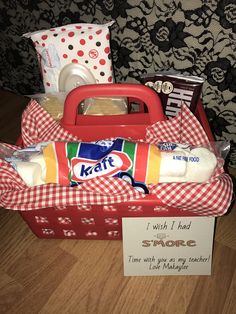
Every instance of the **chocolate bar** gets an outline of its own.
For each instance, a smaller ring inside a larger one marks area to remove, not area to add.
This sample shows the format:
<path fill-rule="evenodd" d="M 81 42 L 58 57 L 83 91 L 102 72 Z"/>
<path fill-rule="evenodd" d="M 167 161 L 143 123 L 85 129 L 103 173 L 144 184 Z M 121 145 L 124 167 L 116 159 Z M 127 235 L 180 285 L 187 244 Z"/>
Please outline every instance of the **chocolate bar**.
<path fill-rule="evenodd" d="M 186 104 L 193 113 L 195 113 L 196 107 L 201 95 L 202 87 L 204 80 L 198 77 L 179 74 L 173 74 L 166 72 L 161 72 L 159 73 L 147 74 L 143 76 L 143 84 L 155 90 L 158 94 L 161 99 L 165 115 L 169 118 L 173 118 L 175 116 L 180 112 L 182 103 Z"/>

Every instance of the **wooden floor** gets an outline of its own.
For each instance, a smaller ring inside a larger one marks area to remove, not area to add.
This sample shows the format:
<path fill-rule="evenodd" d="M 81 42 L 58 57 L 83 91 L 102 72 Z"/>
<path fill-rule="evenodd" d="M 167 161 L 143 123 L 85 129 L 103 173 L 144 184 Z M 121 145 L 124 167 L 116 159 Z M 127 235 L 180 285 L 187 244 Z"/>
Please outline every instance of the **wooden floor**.
<path fill-rule="evenodd" d="M 35 237 L 17 213 L 5 210 L 0 210 L 0 313 L 23 313 L 112 313 L 149 313 L 204 314 L 208 313 L 217 314 L 231 314 L 236 313 L 236 274 L 235 270 L 236 262 L 236 207 L 229 215 L 218 219 L 215 238 L 212 272 L 212 276 L 195 276 L 123 277 L 122 246 L 121 241 L 58 240 L 43 240 Z"/>
<path fill-rule="evenodd" d="M 105 314 L 121 313 L 190 314 L 236 314 L 236 206 L 234 206 L 228 214 L 223 217 L 217 219 L 214 243 L 212 276 L 183 276 L 123 277 L 123 270 L 122 241 L 64 240 L 47 240 L 39 239 L 34 235 L 18 213 L 4 209 L 0 209 L 0 314 L 32 314 L 36 313 L 45 314 L 57 313 L 66 314 L 100 313 Z M 14 140 L 18 131 L 12 129 L 13 122 L 8 122 L 8 127 L 12 130 L 10 134 L 3 130 L 4 121 L 7 115 L 2 108 L 2 104 L 12 98 L 4 93 L 0 94 L 0 139 Z M 19 103 L 19 111 L 23 109 L 25 104 L 24 100 L 14 97 L 14 103 Z M 13 110 L 8 110 L 9 115 Z"/>

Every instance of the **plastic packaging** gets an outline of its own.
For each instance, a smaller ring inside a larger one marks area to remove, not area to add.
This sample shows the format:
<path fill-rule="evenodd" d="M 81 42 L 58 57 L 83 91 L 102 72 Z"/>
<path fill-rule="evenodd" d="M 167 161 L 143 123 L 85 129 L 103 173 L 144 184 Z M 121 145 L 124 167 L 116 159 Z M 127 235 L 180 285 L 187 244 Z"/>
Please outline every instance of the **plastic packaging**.
<path fill-rule="evenodd" d="M 83 105 L 82 108 L 82 113 L 85 115 L 114 115 L 127 114 L 128 112 L 128 103 L 127 98 L 123 97 L 111 97 L 113 98 L 105 97 L 98 97 L 94 98 L 89 98 L 85 100 Z"/>
<path fill-rule="evenodd" d="M 123 97 L 111 97 L 113 98 L 105 97 L 98 97 L 94 98 L 88 98 L 83 101 L 80 106 L 80 114 L 87 115 L 120 115 L 128 113 L 128 103 L 127 98 Z M 36 100 L 56 121 L 60 121 L 62 119 L 64 110 L 64 103 L 68 92 L 60 92 L 56 93 L 46 93 L 31 95 L 27 96 Z"/>
<path fill-rule="evenodd" d="M 65 99 L 67 95 L 67 92 L 59 92 L 57 93 L 44 93 L 40 94 L 28 95 L 28 97 L 29 97 L 36 100 L 56 121 L 60 121 L 61 120 L 63 116 L 64 106 Z"/>
<path fill-rule="evenodd" d="M 82 23 L 70 24 L 24 34 L 23 36 L 31 39 L 37 52 L 39 64 L 41 69 L 45 92 L 47 93 L 63 91 L 67 91 L 72 89 L 79 85 L 98 83 L 113 83 L 113 75 L 110 46 L 110 28 L 114 21 L 103 24 L 98 24 Z"/>
<path fill-rule="evenodd" d="M 160 143 L 156 145 L 143 142 L 133 142 L 120 138 L 113 140 L 103 140 L 95 142 L 57 142 L 41 143 L 22 150 L 16 151 L 7 161 L 11 162 L 14 167 L 28 186 L 32 186 L 47 183 L 57 183 L 62 185 L 71 186 L 77 185 L 98 176 L 114 176 L 122 178 L 129 177 L 136 183 L 140 183 L 146 185 L 167 182 L 195 182 L 199 183 L 206 182 L 211 178 L 217 165 L 217 157 L 211 148 L 205 146 L 194 147 L 188 144 L 168 143 Z"/>

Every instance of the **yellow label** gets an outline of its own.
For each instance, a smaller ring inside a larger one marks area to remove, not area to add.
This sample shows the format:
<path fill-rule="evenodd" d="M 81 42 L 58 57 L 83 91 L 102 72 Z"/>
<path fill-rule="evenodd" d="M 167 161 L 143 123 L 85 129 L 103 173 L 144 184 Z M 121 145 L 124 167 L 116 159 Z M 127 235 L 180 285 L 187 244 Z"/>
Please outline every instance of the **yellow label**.
<path fill-rule="evenodd" d="M 146 182 L 148 184 L 156 184 L 159 182 L 160 174 L 160 168 L 161 156 L 160 151 L 156 145 L 150 144 L 149 147 L 149 152 L 147 169 Z"/>
<path fill-rule="evenodd" d="M 57 183 L 57 160 L 53 144 L 49 144 L 43 151 L 43 155 L 45 160 L 46 168 L 46 183 Z"/>

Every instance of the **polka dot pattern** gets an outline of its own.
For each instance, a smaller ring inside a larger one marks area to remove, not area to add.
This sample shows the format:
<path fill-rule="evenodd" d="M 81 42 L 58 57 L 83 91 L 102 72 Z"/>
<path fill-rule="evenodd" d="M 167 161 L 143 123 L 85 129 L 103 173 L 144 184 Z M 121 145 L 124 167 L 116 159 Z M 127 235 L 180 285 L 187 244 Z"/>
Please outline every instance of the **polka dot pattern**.
<path fill-rule="evenodd" d="M 69 63 L 80 64 L 87 67 L 92 73 L 97 83 L 113 83 L 113 75 L 110 54 L 110 38 L 109 27 L 114 23 L 112 22 L 100 25 L 98 24 L 88 24 L 84 23 L 78 24 L 71 24 L 47 30 L 39 31 L 30 34 L 30 37 L 39 56 L 40 65 L 42 70 L 45 92 L 58 92 L 59 88 L 58 83 L 60 72 Z"/>

